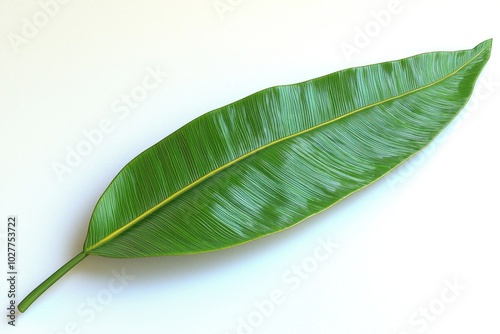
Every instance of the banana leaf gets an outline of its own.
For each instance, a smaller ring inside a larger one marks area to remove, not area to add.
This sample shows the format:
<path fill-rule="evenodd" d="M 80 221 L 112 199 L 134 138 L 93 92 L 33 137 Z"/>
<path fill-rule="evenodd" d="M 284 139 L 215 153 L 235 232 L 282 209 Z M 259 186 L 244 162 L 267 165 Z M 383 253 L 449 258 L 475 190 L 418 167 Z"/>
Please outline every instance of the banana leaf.
<path fill-rule="evenodd" d="M 404 59 L 348 69 L 296 84 L 272 87 L 205 114 L 185 125 L 136 157 L 119 172 L 99 199 L 93 212 L 82 252 L 63 266 L 26 297 L 17 307 L 22 313 L 49 287 L 75 265 L 89 255 L 123 258 L 189 254 L 213 251 L 234 246 L 286 229 L 323 210 L 379 179 L 428 145 L 465 105 L 470 97 L 477 79 L 490 56 L 492 40 L 488 40 L 469 50 L 425 53 Z"/>

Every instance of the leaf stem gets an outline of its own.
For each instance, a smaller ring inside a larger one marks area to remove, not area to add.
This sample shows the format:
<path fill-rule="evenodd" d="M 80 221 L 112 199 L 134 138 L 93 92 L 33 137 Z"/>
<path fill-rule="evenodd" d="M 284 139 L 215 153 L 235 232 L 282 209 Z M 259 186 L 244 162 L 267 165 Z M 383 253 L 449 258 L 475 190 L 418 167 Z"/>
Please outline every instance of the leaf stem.
<path fill-rule="evenodd" d="M 19 311 L 22 312 L 26 311 L 32 303 L 58 280 L 71 269 L 89 255 L 83 251 L 77 255 L 69 261 L 54 273 L 50 276 L 29 294 L 26 296 L 18 306 Z"/>

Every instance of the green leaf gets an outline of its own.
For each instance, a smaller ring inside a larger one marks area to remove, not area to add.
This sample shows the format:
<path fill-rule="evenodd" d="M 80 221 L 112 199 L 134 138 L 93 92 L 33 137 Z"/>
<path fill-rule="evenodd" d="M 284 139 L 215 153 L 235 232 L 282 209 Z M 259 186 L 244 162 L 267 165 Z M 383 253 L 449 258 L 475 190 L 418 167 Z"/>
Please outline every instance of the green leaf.
<path fill-rule="evenodd" d="M 121 170 L 98 201 L 93 213 L 83 251 L 32 292 L 19 306 L 21 313 L 44 291 L 66 272 L 89 254 L 118 258 L 189 254 L 212 251 L 237 245 L 286 229 L 323 210 L 377 180 L 422 149 L 452 120 L 468 101 L 477 78 L 490 56 L 492 40 L 487 40 L 471 50 L 427 53 L 396 61 L 348 69 L 297 84 L 268 88 L 197 118 L 139 155 Z"/>

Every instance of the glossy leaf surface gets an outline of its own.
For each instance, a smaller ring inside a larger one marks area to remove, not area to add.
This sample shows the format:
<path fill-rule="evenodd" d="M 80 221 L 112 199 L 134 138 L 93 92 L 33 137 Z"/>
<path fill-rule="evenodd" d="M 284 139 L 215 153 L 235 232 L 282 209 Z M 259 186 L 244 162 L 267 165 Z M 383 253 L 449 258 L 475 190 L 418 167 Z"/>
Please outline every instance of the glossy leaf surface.
<path fill-rule="evenodd" d="M 428 144 L 453 118 L 469 99 L 477 76 L 488 58 L 490 44 L 489 40 L 470 51 L 428 53 L 397 61 L 345 70 L 299 84 L 269 88 L 197 118 L 138 156 L 120 172 L 98 202 L 92 217 L 84 249 L 86 253 L 112 257 L 134 257 L 184 254 L 211 251 L 236 245 L 289 227 L 322 210 L 379 178 Z"/>

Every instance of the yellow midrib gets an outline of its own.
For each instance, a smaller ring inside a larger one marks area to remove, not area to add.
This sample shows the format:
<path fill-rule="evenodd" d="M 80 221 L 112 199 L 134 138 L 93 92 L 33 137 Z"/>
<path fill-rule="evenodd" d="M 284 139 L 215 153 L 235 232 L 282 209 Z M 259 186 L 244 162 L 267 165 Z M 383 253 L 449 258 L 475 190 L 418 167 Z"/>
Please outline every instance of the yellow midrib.
<path fill-rule="evenodd" d="M 335 122 L 341 119 L 364 110 L 371 108 L 422 90 L 435 85 L 454 75 L 477 58 L 487 49 L 484 49 L 475 56 L 454 71 L 440 79 L 427 85 L 421 87 L 387 99 L 366 106 L 352 111 L 341 116 L 319 124 L 291 135 L 276 140 L 247 153 L 221 166 L 169 196 L 164 200 L 115 231 L 85 250 L 87 252 L 98 247 L 122 233 L 134 225 L 138 222 L 169 202 L 212 176 L 251 155 L 252 155 L 273 145 L 286 140 L 314 130 L 318 128 Z"/>

